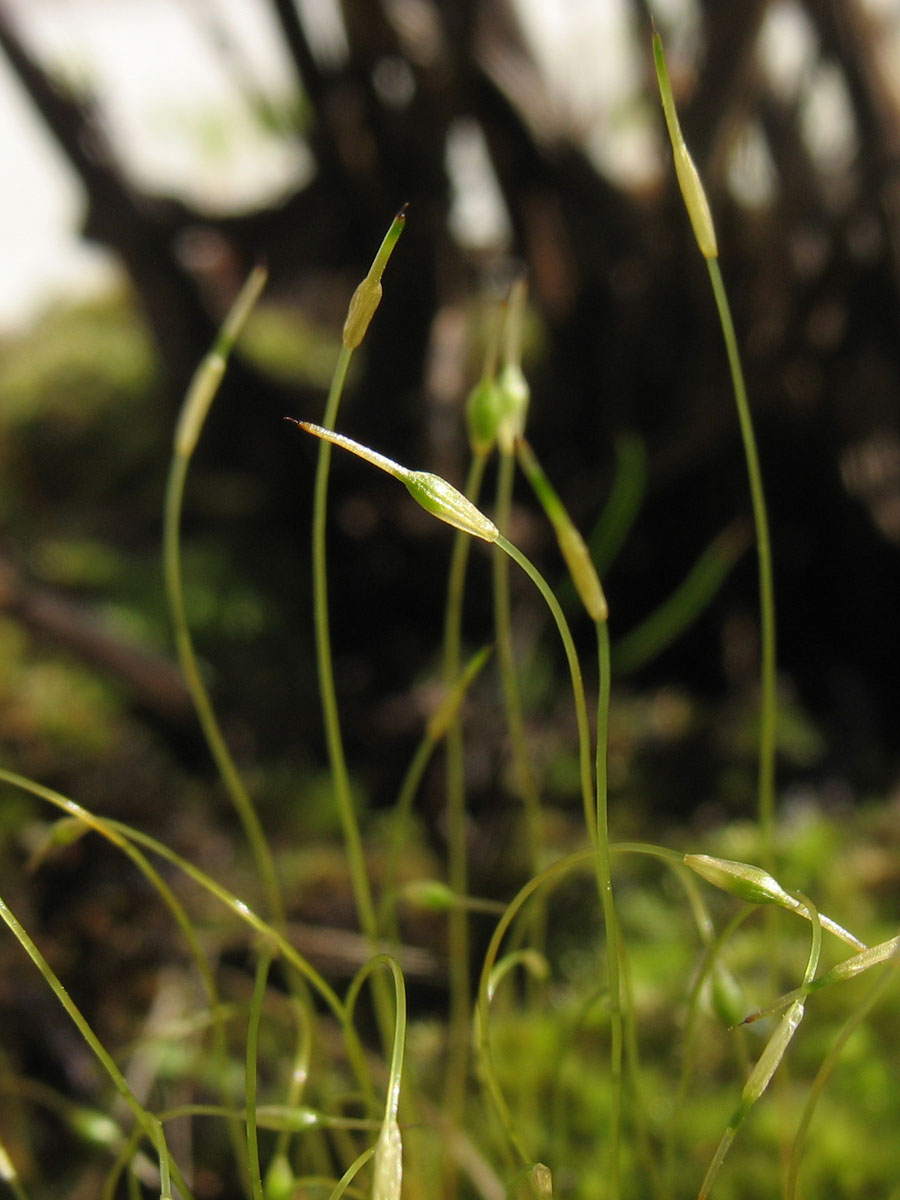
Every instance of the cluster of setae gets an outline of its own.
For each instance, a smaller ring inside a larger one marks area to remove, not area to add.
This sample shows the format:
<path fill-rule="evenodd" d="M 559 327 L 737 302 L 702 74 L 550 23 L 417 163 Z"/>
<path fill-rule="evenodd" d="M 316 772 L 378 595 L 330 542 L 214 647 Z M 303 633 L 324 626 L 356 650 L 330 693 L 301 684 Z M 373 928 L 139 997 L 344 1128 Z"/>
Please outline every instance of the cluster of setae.
<path fill-rule="evenodd" d="M 318 669 L 332 785 L 360 927 L 372 953 L 342 997 L 292 944 L 276 859 L 219 725 L 197 663 L 185 611 L 179 531 L 183 492 L 191 459 L 235 341 L 266 281 L 262 269 L 253 271 L 187 394 L 176 430 L 165 512 L 165 574 L 179 659 L 212 755 L 244 830 L 265 899 L 264 917 L 216 880 L 157 840 L 4 769 L 0 779 L 41 799 L 60 813 L 49 837 L 60 844 L 89 830 L 118 848 L 147 880 L 184 938 L 205 1000 L 204 1035 L 221 1094 L 167 1111 L 139 1098 L 122 1067 L 100 1041 L 16 915 L 0 900 L 0 915 L 40 971 L 124 1102 L 114 1117 L 71 1106 L 86 1134 L 111 1156 L 102 1194 L 112 1200 L 126 1175 L 130 1195 L 192 1198 L 192 1168 L 172 1151 L 166 1128 L 175 1118 L 214 1119 L 228 1132 L 239 1189 L 253 1200 L 369 1194 L 374 1200 L 554 1195 L 554 1173 L 568 1174 L 565 1195 L 601 1195 L 582 1189 L 573 1124 L 564 1114 L 544 1122 L 540 1102 L 509 1098 L 512 1070 L 499 1051 L 511 1010 L 494 1005 L 502 983 L 516 969 L 538 983 L 547 976 L 548 897 L 559 882 L 576 872 L 592 872 L 603 926 L 598 989 L 568 1029 L 573 1038 L 600 1011 L 606 1059 L 583 1065 L 609 1081 L 589 1156 L 610 1200 L 642 1188 L 664 1200 L 675 1195 L 680 1111 L 688 1102 L 701 1008 L 707 999 L 735 1028 L 780 1013 L 760 1052 L 745 1056 L 744 1079 L 697 1193 L 708 1196 L 740 1125 L 764 1092 L 788 1049 L 812 994 L 884 963 L 896 964 L 899 938 L 870 947 L 777 879 L 774 831 L 775 645 L 771 558 L 761 474 L 709 205 L 680 131 L 659 36 L 653 35 L 653 54 L 678 179 L 700 251 L 707 261 L 724 336 L 746 453 L 758 553 L 762 642 L 758 836 L 760 866 L 643 843 L 611 842 L 607 822 L 607 764 L 611 661 L 608 605 L 595 560 L 526 438 L 529 388 L 520 363 L 525 284 L 513 285 L 466 410 L 472 465 L 462 490 L 430 472 L 408 468 L 337 431 L 339 407 L 352 356 L 364 339 L 382 296 L 382 276 L 404 228 L 405 211 L 399 212 L 349 306 L 339 357 L 321 423 L 295 422 L 320 441 L 314 488 L 312 555 Z M 345 759 L 328 624 L 327 519 L 331 448 L 347 450 L 401 482 L 418 505 L 456 531 L 448 574 L 442 667 L 444 691 L 397 797 L 387 867 L 375 893 Z M 487 542 L 494 556 L 495 650 L 532 875 L 506 905 L 479 900 L 468 889 L 463 708 L 468 689 L 487 661 L 488 647 L 463 662 L 462 624 L 469 550 L 473 540 Z M 698 935 L 697 965 L 685 991 L 677 1030 L 686 1048 L 669 1131 L 650 1130 L 642 1098 L 639 1013 L 630 976 L 628 936 L 617 906 L 615 863 L 625 855 L 663 864 L 683 889 Z M 548 862 L 540 792 L 528 747 L 511 629 L 509 567 L 524 570 L 546 602 L 566 659 L 575 714 L 585 845 Z M 408 1057 L 404 976 L 397 947 L 399 901 L 442 912 L 447 920 L 449 1006 L 438 1055 L 442 1079 L 427 1078 Z M 809 954 L 798 986 L 749 1016 L 727 957 L 728 940 L 756 906 L 782 909 L 809 925 Z M 554 534 L 573 587 L 596 631 L 596 723 L 592 730 L 582 667 L 563 607 L 545 578 L 506 534 L 516 469 L 528 480 Z M 256 970 L 251 993 L 239 1011 L 244 1047 L 243 1083 L 236 1083 L 229 1023 L 234 1020 L 203 937 L 169 880 L 173 872 L 188 878 L 254 935 Z M 445 879 L 396 883 L 413 801 L 427 765 L 440 745 L 445 759 L 448 844 Z M 260 1097 L 260 1061 L 276 960 L 282 968 L 296 1044 L 279 1102 Z M 887 971 L 846 1022 L 812 1087 L 791 1147 L 784 1194 L 795 1198 L 806 1130 L 837 1053 L 891 976 Z M 746 907 L 718 934 L 697 878 L 740 899 Z M 476 909 L 497 917 L 476 981 L 471 976 L 470 913 Z M 370 987 L 381 1054 L 365 1047 L 354 1022 L 359 995 Z M 0 1181 L 19 1200 L 30 1195 L 9 1154 L 0 1144 Z M 326 1071 L 343 1079 L 345 1105 L 317 1081 L 313 1066 L 335 1042 Z M 843 941 L 853 953 L 819 974 L 823 932 Z M 479 499 L 487 461 L 498 455 L 497 494 L 489 517 Z"/>

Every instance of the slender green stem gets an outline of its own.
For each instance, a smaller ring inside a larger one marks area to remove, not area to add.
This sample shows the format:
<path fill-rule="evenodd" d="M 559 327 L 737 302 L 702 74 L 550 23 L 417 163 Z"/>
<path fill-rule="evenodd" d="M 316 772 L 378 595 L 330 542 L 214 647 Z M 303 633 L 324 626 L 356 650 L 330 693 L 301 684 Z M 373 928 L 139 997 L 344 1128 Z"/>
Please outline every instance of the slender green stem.
<path fill-rule="evenodd" d="M 247 279 L 214 342 L 192 379 L 178 417 L 165 499 L 163 545 L 165 582 L 180 665 L 206 740 L 223 783 L 242 824 L 272 915 L 283 924 L 284 916 L 282 896 L 273 857 L 252 802 L 224 739 L 198 665 L 185 610 L 181 563 L 180 529 L 185 485 L 189 465 L 211 405 L 219 388 L 228 360 L 241 330 L 265 283 L 266 271 L 258 266 Z"/>
<path fill-rule="evenodd" d="M 771 1035 L 745 1083 L 738 1104 L 720 1141 L 701 1187 L 698 1200 L 705 1200 L 709 1193 L 738 1130 L 752 1107 L 764 1092 L 781 1062 L 804 1015 L 804 1003 L 798 1000 L 792 1003 Z M 804 987 L 814 978 L 820 956 L 822 933 L 817 912 L 807 897 L 797 896 L 811 916 L 811 946 L 804 974 Z"/>
<path fill-rule="evenodd" d="M 285 1104 L 288 1109 L 294 1111 L 298 1108 L 307 1082 L 312 1045 L 312 1032 L 310 1015 L 306 1007 L 293 997 L 291 1006 L 297 1020 L 297 1042 Z M 283 1130 L 278 1137 L 273 1156 L 273 1161 L 282 1160 L 282 1169 L 290 1170 L 288 1155 L 288 1148 L 291 1134 L 289 1130 Z M 256 1114 L 259 1120 L 259 1108 Z M 268 1169 L 272 1171 L 272 1163 Z"/>
<path fill-rule="evenodd" d="M 449 1121 L 461 1126 L 464 1111 L 469 1050 L 470 963 L 469 914 L 463 905 L 455 905 L 448 914 L 448 952 L 450 979 L 448 1036 L 444 1104 Z M 463 737 L 461 720 L 458 715 L 447 728 L 445 765 L 446 779 L 447 873 L 450 888 L 457 896 L 464 897 L 468 889 L 465 795 L 466 791 Z M 451 688 L 461 671 L 463 606 L 471 537 L 457 530 L 454 540 L 448 577 L 444 629 L 442 672 L 445 686 Z M 477 504 L 487 462 L 487 455 L 475 455 L 471 462 L 464 491 L 473 504 Z"/>
<path fill-rule="evenodd" d="M 514 659 L 509 582 L 509 555 L 497 551 L 494 555 L 494 612 L 499 666 L 514 769 L 520 797 L 524 808 L 527 843 L 532 872 L 539 870 L 541 849 L 543 842 L 541 806 L 531 758 L 528 751 L 519 683 Z M 515 464 L 514 455 L 501 453 L 498 472 L 495 522 L 502 531 L 508 529 L 511 506 Z"/>
<path fill-rule="evenodd" d="M 848 959 L 841 961 L 824 974 L 799 988 L 780 996 L 774 1001 L 748 1015 L 742 1024 L 751 1024 L 786 1007 L 797 1000 L 804 1000 L 809 995 L 821 988 L 849 979 L 891 958 L 900 956 L 900 935 L 868 948 Z"/>
<path fill-rule="evenodd" d="M 612 1168 L 610 1180 L 611 1196 L 617 1197 L 620 1189 L 621 1091 L 622 1080 L 623 1032 L 619 972 L 619 933 L 613 898 L 607 820 L 607 758 L 610 661 L 608 628 L 605 621 L 596 621 L 600 667 L 600 692 L 598 712 L 598 740 L 596 764 L 596 794 L 593 789 L 591 774 L 591 746 L 582 674 L 568 624 L 555 595 L 530 561 L 501 534 L 495 543 L 526 572 L 541 592 L 552 613 L 562 639 L 570 669 L 579 735 L 581 778 L 586 823 L 597 848 L 596 870 L 607 935 L 607 967 L 610 990 L 611 1047 L 610 1052 L 613 1103 L 610 1131 L 610 1149 Z"/>
<path fill-rule="evenodd" d="M 394 985 L 394 1010 L 392 1048 L 384 1113 L 384 1120 L 396 1119 L 398 1111 L 405 1051 L 407 1020 L 406 998 L 403 975 L 398 963 L 391 955 L 382 953 L 375 956 L 358 971 L 349 987 L 345 1004 L 348 1018 L 351 1020 L 360 989 L 366 978 L 382 967 L 390 972 Z"/>
<path fill-rule="evenodd" d="M 535 1162 L 534 1157 L 520 1136 L 500 1084 L 493 1059 L 490 1035 L 490 1012 L 495 964 L 504 938 L 518 914 L 529 899 L 543 887 L 557 880 L 574 867 L 591 860 L 597 851 L 592 849 L 577 852 L 555 862 L 527 882 L 509 904 L 495 928 L 483 960 L 478 993 L 475 1023 L 475 1039 L 479 1054 L 480 1075 L 491 1098 L 502 1126 L 511 1144 L 522 1163 Z"/>
<path fill-rule="evenodd" d="M 875 1005 L 891 982 L 900 963 L 900 959 L 894 957 L 889 966 L 876 980 L 867 994 L 845 1023 L 821 1064 L 809 1091 L 797 1129 L 791 1153 L 785 1189 L 786 1200 L 796 1200 L 798 1193 L 798 1181 L 803 1152 L 810 1125 L 818 1103 L 841 1053 L 852 1035 Z"/>
<path fill-rule="evenodd" d="M 402 1173 L 402 1139 L 398 1120 L 406 1035 L 406 1000 L 403 976 L 398 963 L 390 955 L 380 954 L 375 957 L 358 972 L 351 984 L 346 1001 L 348 1019 L 352 1017 L 359 991 L 365 979 L 379 968 L 387 968 L 392 975 L 395 995 L 392 1051 L 383 1118 L 374 1153 L 372 1200 L 400 1200 Z"/>
<path fill-rule="evenodd" d="M 569 668 L 575 707 L 579 746 L 579 764 L 582 795 L 586 825 L 592 841 L 596 844 L 598 837 L 596 822 L 596 803 L 591 759 L 592 751 L 588 714 L 582 672 L 569 626 L 554 593 L 538 570 L 524 554 L 503 535 L 499 534 L 496 540 L 497 546 L 506 552 L 526 573 L 541 593 L 551 612 L 562 640 Z"/>
<path fill-rule="evenodd" d="M 181 932 L 199 974 L 208 998 L 213 1032 L 213 1051 L 218 1063 L 226 1099 L 233 1102 L 228 1061 L 224 1014 L 214 976 L 202 947 L 200 939 L 183 906 L 167 882 L 140 851 L 124 836 L 113 830 L 104 821 L 59 793 L 0 768 L 0 778 L 62 809 L 84 826 L 92 829 L 112 843 L 127 856 L 156 892 L 170 913 Z M 242 1178 L 246 1162 L 241 1131 L 235 1122 L 228 1125 L 229 1137 L 232 1143 L 239 1172 Z"/>
<path fill-rule="evenodd" d="M 157 1119 L 141 1105 L 115 1061 L 105 1048 L 80 1010 L 71 998 L 64 986 L 32 939 L 2 898 L 0 898 L 0 916 L 33 962 L 59 1002 L 131 1111 L 136 1121 L 159 1155 L 161 1180 L 161 1200 L 172 1194 L 167 1182 L 170 1171 L 186 1199 L 190 1200 L 191 1194 L 169 1153 L 161 1125 Z"/>
<path fill-rule="evenodd" d="M 539 872 L 544 839 L 541 801 L 532 758 L 528 748 L 519 675 L 515 658 L 511 608 L 509 556 L 495 546 L 493 553 L 493 584 L 494 618 L 499 672 L 517 797 L 522 805 L 526 855 L 531 874 Z M 514 453 L 503 449 L 505 439 L 499 439 L 500 449 L 494 520 L 500 530 L 509 531 L 516 461 Z M 526 935 L 531 946 L 543 954 L 547 938 L 547 907 L 538 899 L 530 908 Z M 534 1007 L 538 1001 L 538 981 L 533 973 L 525 976 L 525 1004 Z M 539 1096 L 527 1093 L 535 1110 L 540 1104 Z"/>
<path fill-rule="evenodd" d="M 314 486 L 312 537 L 312 565 L 315 636 L 320 695 L 328 756 L 355 904 L 361 929 L 370 942 L 373 952 L 377 949 L 378 919 L 368 873 L 360 828 L 355 809 L 343 741 L 334 675 L 331 643 L 327 567 L 327 528 L 328 492 L 332 445 L 323 439 L 320 443 Z M 342 344 L 326 404 L 322 424 L 329 430 L 334 428 L 353 350 Z M 372 986 L 382 1043 L 387 1046 L 390 1031 L 389 998 L 379 977 Z"/>
<path fill-rule="evenodd" d="M 329 1195 L 329 1200 L 340 1200 L 358 1173 L 367 1162 L 374 1157 L 376 1147 L 369 1147 L 360 1154 L 350 1165 Z"/>
<path fill-rule="evenodd" d="M 257 1127 L 257 1098 L 259 1033 L 269 973 L 273 956 L 270 948 L 265 947 L 259 955 L 251 1000 L 246 1042 L 246 1064 L 245 1085 L 246 1107 L 246 1131 L 249 1178 L 253 1200 L 264 1200 Z"/>
<path fill-rule="evenodd" d="M 274 918 L 283 924 L 284 908 L 273 857 L 254 806 L 223 736 L 199 668 L 186 616 L 180 555 L 180 521 L 185 483 L 190 460 L 188 455 L 176 451 L 172 460 L 166 493 L 164 523 L 164 569 L 179 662 L 208 746 L 227 792 L 238 815 L 264 887 L 268 906 Z"/>
<path fill-rule="evenodd" d="M 340 723 L 332 659 L 328 602 L 326 535 L 331 448 L 327 440 L 320 444 L 315 480 L 312 537 L 314 616 L 318 673 L 326 741 L 339 816 L 342 826 L 354 897 L 361 928 L 374 944 L 377 938 L 377 918 L 367 871 L 359 827 L 354 809 Z M 325 406 L 322 425 L 333 431 L 354 349 L 361 343 L 381 299 L 383 272 L 405 225 L 405 205 L 396 215 L 382 241 L 367 275 L 357 287 L 351 299 L 342 335 L 342 343 Z M 385 1036 L 385 995 L 382 988 L 376 988 L 376 1002 Z"/>
<path fill-rule="evenodd" d="M 717 258 L 708 258 L 707 263 L 726 348 L 743 442 L 749 480 L 757 544 L 761 632 L 761 713 L 758 790 L 759 821 L 764 865 L 771 869 L 774 860 L 775 764 L 777 707 L 776 650 L 776 625 L 772 557 L 767 509 L 762 476 L 742 366 L 729 303 Z"/>
<path fill-rule="evenodd" d="M 314 488 L 313 533 L 313 568 L 314 612 L 319 683 L 327 747 L 335 790 L 335 798 L 342 827 L 357 912 L 363 932 L 373 940 L 377 935 L 377 921 L 353 799 L 343 743 L 334 678 L 330 632 L 326 544 L 326 529 L 331 446 L 323 440 L 320 444 Z M 352 353 L 346 346 L 342 346 L 326 404 L 323 425 L 330 430 L 334 427 Z"/>
<path fill-rule="evenodd" d="M 113 1200 L 119 1193 L 118 1184 L 122 1175 L 135 1158 L 140 1144 L 142 1132 L 139 1127 L 135 1127 L 128 1136 L 110 1169 L 104 1182 L 103 1188 L 100 1194 L 100 1200 Z M 134 1193 L 134 1171 L 129 1175 L 129 1182 L 132 1196 Z"/>
<path fill-rule="evenodd" d="M 447 599 L 444 624 L 443 675 L 445 684 L 450 687 L 458 676 L 461 669 L 462 619 L 464 594 L 471 538 L 459 530 L 454 541 L 448 580 Z M 472 459 L 464 489 L 465 495 L 477 505 L 488 459 L 486 455 L 476 455 Z"/>
<path fill-rule="evenodd" d="M 265 921 L 244 902 L 191 862 L 155 838 L 120 821 L 99 817 L 63 795 L 0 767 L 1 779 L 44 800 L 87 825 L 127 854 L 137 846 L 142 846 L 172 865 L 215 898 L 257 934 L 272 942 L 285 961 L 299 973 L 320 996 L 342 1027 L 347 1027 L 345 1007 L 331 986 L 292 945 L 278 928 Z M 372 1095 L 372 1085 L 364 1054 L 357 1038 L 350 1029 L 347 1044 L 348 1058 L 367 1097 Z"/>
<path fill-rule="evenodd" d="M 610 1200 L 617 1200 L 621 1190 L 620 1159 L 622 1098 L 623 1025 L 619 964 L 620 932 L 614 901 L 608 823 L 608 756 L 610 685 L 611 680 L 609 627 L 605 620 L 595 622 L 598 647 L 599 683 L 598 692 L 596 766 L 596 783 L 597 875 L 606 932 L 606 955 L 610 1000 L 610 1060 L 611 1082 L 610 1147 L 611 1168 L 610 1177 Z"/>

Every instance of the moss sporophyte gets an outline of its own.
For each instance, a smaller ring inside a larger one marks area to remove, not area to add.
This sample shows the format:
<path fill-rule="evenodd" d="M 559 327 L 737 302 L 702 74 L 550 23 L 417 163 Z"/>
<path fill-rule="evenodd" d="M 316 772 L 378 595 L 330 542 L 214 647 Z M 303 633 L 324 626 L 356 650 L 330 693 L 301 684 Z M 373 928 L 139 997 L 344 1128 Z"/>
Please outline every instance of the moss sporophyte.
<path fill-rule="evenodd" d="M 347 450 L 398 479 L 404 484 L 412 497 L 427 511 L 458 530 L 489 542 L 495 542 L 500 534 L 497 526 L 448 481 L 430 472 L 412 470 L 346 436 L 309 422 L 286 418 L 307 432 Z"/>
<path fill-rule="evenodd" d="M 763 858 L 768 867 L 774 862 L 775 765 L 777 700 L 775 603 L 772 557 L 766 501 L 749 401 L 729 303 L 718 260 L 718 247 L 711 211 L 699 174 L 687 148 L 679 123 L 661 38 L 654 28 L 652 47 L 657 80 L 677 178 L 698 246 L 706 261 L 724 340 L 745 455 L 756 532 L 760 599 L 760 674 L 761 708 L 759 737 L 758 802 Z"/>
<path fill-rule="evenodd" d="M 677 179 L 699 249 L 705 258 L 709 259 L 718 257 L 717 240 L 708 200 L 698 172 L 681 130 L 660 36 L 654 30 L 653 41 L 653 55 L 662 106 L 673 153 L 673 159 Z"/>
<path fill-rule="evenodd" d="M 382 242 L 369 271 L 353 293 L 343 328 L 342 339 L 345 348 L 352 351 L 362 343 L 372 318 L 382 298 L 382 276 L 389 258 L 403 230 L 406 217 L 406 204 L 397 214 Z"/>

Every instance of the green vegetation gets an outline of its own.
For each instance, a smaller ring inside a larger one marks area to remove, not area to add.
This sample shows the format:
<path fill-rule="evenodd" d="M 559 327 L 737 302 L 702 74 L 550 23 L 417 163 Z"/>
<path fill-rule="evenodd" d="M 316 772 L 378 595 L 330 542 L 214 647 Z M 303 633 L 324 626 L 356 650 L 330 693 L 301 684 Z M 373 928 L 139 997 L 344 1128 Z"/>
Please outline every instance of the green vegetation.
<path fill-rule="evenodd" d="M 0 1063 L 0 1185 L 19 1200 L 46 1195 L 289 1198 L 619 1197 L 900 1196 L 894 1133 L 900 1119 L 895 914 L 900 835 L 890 806 L 827 813 L 811 805 L 775 811 L 775 745 L 801 759 L 816 736 L 786 701 L 776 714 L 772 576 L 762 478 L 720 272 L 712 271 L 746 447 L 759 557 L 762 641 L 761 719 L 742 718 L 732 740 L 743 754 L 751 727 L 759 789 L 756 820 L 675 830 L 622 805 L 641 785 L 633 764 L 642 726 L 684 730 L 696 716 L 689 698 L 616 694 L 612 666 L 643 663 L 692 623 L 746 545 L 744 533 L 727 528 L 648 621 L 623 638 L 597 572 L 623 541 L 644 481 L 640 447 L 619 445 L 621 473 L 593 535 L 583 539 L 525 434 L 529 394 L 520 359 L 524 288 L 517 284 L 501 314 L 467 413 L 473 465 L 464 493 L 439 476 L 402 465 L 336 430 L 347 372 L 390 281 L 390 254 L 403 254 L 401 212 L 352 300 L 321 425 L 295 422 L 318 439 L 311 541 L 317 664 L 330 771 L 326 781 L 305 771 L 246 780 L 213 705 L 190 626 L 212 628 L 225 612 L 214 561 L 194 593 L 185 584 L 203 562 L 200 542 L 182 552 L 182 504 L 193 458 L 229 356 L 265 279 L 254 272 L 194 380 L 176 425 L 163 528 L 166 580 L 151 593 L 145 640 L 161 643 L 166 598 L 189 694 L 245 844 L 232 856 L 195 778 L 179 777 L 170 839 L 109 816 L 87 788 L 79 801 L 39 782 L 41 738 L 55 744 L 76 780 L 130 737 L 122 699 L 74 666 L 34 660 L 18 624 L 0 623 L 0 650 L 9 669 L 0 685 L 0 727 L 17 760 L 1 769 L 3 857 L 30 852 L 35 885 L 92 836 L 107 850 L 89 869 L 125 870 L 142 912 L 121 922 L 114 906 L 82 916 L 85 942 L 116 944 L 144 923 L 172 955 L 121 995 L 79 996 L 67 982 L 80 950 L 48 935 L 42 950 L 27 886 L 0 900 L 0 916 L 43 980 L 41 1019 L 57 1024 L 59 1004 L 88 1052 L 77 1081 L 33 1079 L 10 1040 Z M 447 595 L 437 697 L 392 809 L 373 814 L 346 755 L 330 623 L 328 541 L 333 445 L 394 476 L 426 512 L 449 525 Z M 466 800 L 468 706 L 478 688 L 495 688 L 507 726 L 519 820 L 498 860 L 497 895 L 470 895 Z M 519 662 L 509 600 L 517 570 L 541 593 L 558 643 L 540 651 L 568 668 L 567 722 L 573 741 L 547 766 L 525 732 L 543 666 Z M 35 561 L 45 576 L 114 591 L 124 570 L 93 529 L 35 539 Z M 516 467 L 532 488 L 570 578 L 557 592 L 511 538 L 509 513 Z M 653 46 L 680 179 L 702 254 L 715 261 L 716 239 L 700 183 L 679 132 L 658 37 Z M 463 627 L 471 553 L 492 554 L 496 649 L 465 646 Z M 446 860 L 441 860 L 421 826 L 414 802 L 431 759 L 445 755 Z M 361 935 L 327 925 L 317 947 L 292 914 L 305 888 L 324 912 L 351 911 Z M 597 657 L 583 663 L 569 625 L 576 596 L 593 626 Z M 7 427 L 49 418 L 23 381 Z M 32 977 L 6 953 L 6 992 L 34 993 Z M 285 427 L 284 452 L 308 470 L 310 442 Z M 499 455 L 493 517 L 480 495 L 485 464 Z M 407 1004 L 406 988 L 425 979 L 441 1002 Z M 300 792 L 278 817 L 279 836 L 268 833 L 276 799 Z M 138 386 L 112 362 L 116 397 Z M 40 1163 L 55 1132 L 66 1152 Z M 136 777 L 136 795 L 160 796 Z"/>

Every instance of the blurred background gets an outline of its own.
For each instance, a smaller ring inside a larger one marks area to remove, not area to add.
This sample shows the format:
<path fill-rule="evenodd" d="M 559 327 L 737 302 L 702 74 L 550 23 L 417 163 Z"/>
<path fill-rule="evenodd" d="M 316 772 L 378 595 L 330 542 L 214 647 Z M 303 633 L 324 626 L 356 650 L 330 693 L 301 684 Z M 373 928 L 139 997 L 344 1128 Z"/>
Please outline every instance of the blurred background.
<path fill-rule="evenodd" d="M 621 811 L 713 819 L 752 812 L 757 668 L 756 567 L 743 455 L 709 283 L 674 186 L 650 58 L 651 16 L 663 35 L 686 136 L 708 187 L 755 413 L 773 524 L 783 723 L 778 775 L 784 796 L 837 804 L 894 787 L 900 746 L 897 613 L 900 594 L 900 94 L 900 5 L 894 0 L 568 0 L 0 0 L 0 237 L 0 738 L 6 763 L 108 808 L 161 821 L 212 776 L 174 662 L 159 565 L 160 514 L 174 419 L 185 387 L 249 267 L 265 260 L 271 279 L 202 438 L 185 499 L 185 566 L 189 613 L 230 740 L 255 780 L 268 827 L 331 820 L 310 798 L 327 792 L 311 646 L 308 524 L 315 451 L 282 417 L 320 418 L 347 302 L 398 206 L 409 203 L 407 229 L 387 271 L 384 302 L 354 365 L 340 427 L 391 456 L 462 482 L 468 454 L 462 413 L 499 300 L 521 270 L 530 283 L 525 366 L 533 391 L 528 434 L 582 530 L 596 535 L 619 653 L 612 771 Z M 450 536 L 368 468 L 339 458 L 334 465 L 331 555 L 337 678 L 361 802 L 388 803 L 434 700 Z M 572 806 L 570 721 L 564 671 L 539 600 L 516 581 L 516 620 L 536 748 L 551 795 Z M 495 679 L 472 696 L 484 745 L 472 768 L 473 811 L 501 812 L 509 797 Z M 666 647 L 624 640 L 698 569 L 686 632 Z M 525 491 L 517 494 L 513 535 L 554 580 L 562 577 L 551 539 Z M 490 636 L 489 555 L 475 553 L 468 637 L 473 648 Z M 440 814 L 439 777 L 423 801 Z"/>
<path fill-rule="evenodd" d="M 310 600 L 310 513 L 317 446 L 283 418 L 321 419 L 347 304 L 398 208 L 408 203 L 407 226 L 384 275 L 384 300 L 353 363 L 339 427 L 396 459 L 463 482 L 469 463 L 463 410 L 512 279 L 528 277 L 523 367 L 533 389 L 527 435 L 595 554 L 608 595 L 615 670 L 609 750 L 612 836 L 657 842 L 754 860 L 758 718 L 758 579 L 743 449 L 709 280 L 674 184 L 650 54 L 652 19 L 663 36 L 683 127 L 709 192 L 756 421 L 772 526 L 779 644 L 779 855 L 786 874 L 853 929 L 897 928 L 900 772 L 900 0 L 0 0 L 0 763 L 159 837 L 255 905 L 262 894 L 178 673 L 161 574 L 162 509 L 175 421 L 184 391 L 248 270 L 265 260 L 270 282 L 235 355 L 190 469 L 182 528 L 187 615 L 219 716 L 277 854 L 294 944 L 339 985 L 364 961 L 321 732 Z M 417 509 L 396 483 L 346 455 L 333 456 L 329 539 L 334 659 L 350 769 L 375 887 L 383 876 L 386 814 L 441 691 L 440 648 L 452 532 Z M 62 845 L 49 806 L 7 787 L 0 794 L 0 888 L 108 1046 L 121 1051 L 180 1013 L 203 1017 L 170 920 L 138 870 L 98 837 Z M 59 1097 L 95 1106 L 104 1086 L 87 1050 L 11 937 L 0 939 L 0 1089 L 4 1143 L 45 1195 L 97 1196 L 103 1179 Z M 571 691 L 556 632 L 531 584 L 513 572 L 513 616 L 529 748 L 540 784 L 547 857 L 584 841 Z M 465 714 L 470 892 L 507 899 L 531 872 L 494 662 L 470 689 Z M 897 1032 L 890 1014 L 821 1142 L 892 1179 Z M 680 897 L 623 872 L 621 891 L 645 944 L 654 1066 L 680 1050 L 664 991 L 681 920 Z M 166 874 L 202 934 L 228 995 L 246 1005 L 255 956 L 247 938 L 173 871 Z M 510 534 L 559 588 L 594 692 L 594 634 L 568 588 L 553 538 L 526 487 L 516 487 Z M 412 1013 L 445 1010 L 445 919 L 413 912 L 403 924 Z M 442 877 L 446 834 L 441 754 L 423 780 L 401 866 L 412 878 Z M 464 635 L 468 653 L 493 639 L 490 548 L 473 546 Z M 191 1098 L 189 1037 L 165 1042 L 167 1105 Z M 593 901 L 573 899 L 555 931 L 564 949 L 594 928 Z M 201 1151 L 196 1161 L 229 1164 L 197 1179 L 197 1196 L 235 1196 L 230 1159 Z M 863 1170 L 821 1194 L 879 1194 Z M 701 1089 L 718 1130 L 725 1101 L 704 1076 Z M 595 995 L 595 963 L 583 956 L 584 985 Z M 473 954 L 493 924 L 473 920 Z M 514 1070 L 532 1070 L 532 1035 Z M 496 471 L 487 472 L 484 506 L 491 510 Z"/>

